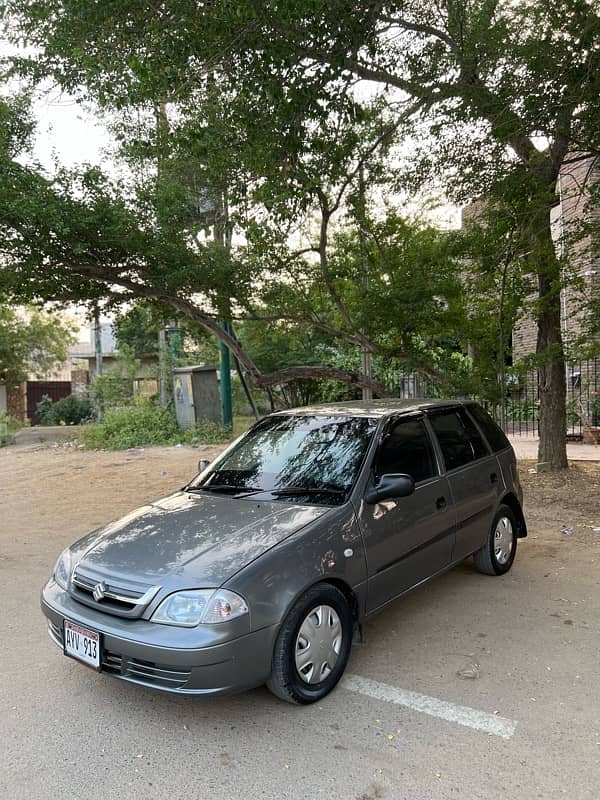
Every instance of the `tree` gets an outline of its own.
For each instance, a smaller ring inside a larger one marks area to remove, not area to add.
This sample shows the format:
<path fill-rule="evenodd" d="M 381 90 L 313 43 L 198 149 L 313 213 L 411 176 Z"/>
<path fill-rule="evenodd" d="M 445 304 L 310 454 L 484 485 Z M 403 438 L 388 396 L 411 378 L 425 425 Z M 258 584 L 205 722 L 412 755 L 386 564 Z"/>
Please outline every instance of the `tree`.
<path fill-rule="evenodd" d="M 67 360 L 69 346 L 74 340 L 72 327 L 59 317 L 44 313 L 34 308 L 18 309 L 5 305 L 0 305 L 0 379 L 9 385 L 16 385 L 25 380 L 31 373 L 41 375 L 50 371 Z"/>
<path fill-rule="evenodd" d="M 463 286 L 467 295 L 465 302 L 468 312 L 465 334 L 473 361 L 475 382 L 481 395 L 501 408 L 502 414 L 507 393 L 508 370 L 507 363 L 512 360 L 511 345 L 512 333 L 518 320 L 523 316 L 527 297 L 532 293 L 521 234 L 520 210 L 506 198 L 500 203 L 488 197 L 485 203 L 475 203 L 465 215 L 463 228 L 458 236 L 460 249 L 465 259 Z"/>
<path fill-rule="evenodd" d="M 0 285 L 6 293 L 21 300 L 70 301 L 92 304 L 100 302 L 113 309 L 133 300 L 145 298 L 169 305 L 226 343 L 257 385 L 269 386 L 294 377 L 328 377 L 361 385 L 364 379 L 359 375 L 325 366 L 297 367 L 292 371 L 263 375 L 235 337 L 219 325 L 221 299 L 234 297 L 243 305 L 249 296 L 253 277 L 245 260 L 236 259 L 218 242 L 203 242 L 190 238 L 189 231 L 176 225 L 167 227 L 135 208 L 135 199 L 94 167 L 78 171 L 61 170 L 53 178 L 47 178 L 34 168 L 24 166 L 15 158 L 22 153 L 26 137 L 18 141 L 7 135 L 0 156 Z M 16 106 L 0 102 L 0 111 L 9 121 L 19 112 Z"/>
<path fill-rule="evenodd" d="M 277 81 L 284 84 L 281 93 L 305 91 L 325 96 L 345 75 L 394 89 L 414 101 L 435 149 L 424 154 L 419 175 L 427 168 L 442 168 L 450 176 L 445 185 L 458 198 L 517 190 L 522 202 L 521 234 L 529 266 L 537 281 L 538 299 L 535 310 L 538 327 L 537 351 L 540 374 L 540 460 L 555 468 L 566 467 L 564 354 L 560 322 L 561 268 L 550 233 L 550 210 L 555 202 L 555 187 L 560 168 L 570 150 L 598 153 L 600 66 L 600 20 L 595 3 L 580 0 L 524 0 L 516 4 L 469 0 L 441 4 L 422 0 L 404 2 L 292 3 L 262 4 L 260 12 L 251 1 L 235 9 L 242 40 L 236 38 L 236 54 L 227 52 L 228 68 L 240 78 L 239 61 L 244 61 L 248 92 L 252 81 L 261 81 L 261 90 Z M 219 5 L 211 21 L 223 20 L 225 5 Z"/>
<path fill-rule="evenodd" d="M 157 6 L 140 0 L 119 6 L 83 0 L 39 2 L 16 0 L 9 5 L 16 15 L 17 33 L 42 52 L 35 62 L 20 65 L 34 74 L 51 75 L 69 90 L 83 85 L 88 95 L 114 110 L 164 100 L 191 121 L 199 92 L 204 99 L 212 84 L 223 99 L 225 127 L 245 165 L 254 165 L 255 189 L 268 185 L 267 196 L 272 200 L 277 168 L 281 179 L 296 175 L 297 154 L 320 153 L 326 163 L 331 136 L 320 143 L 313 133 L 345 109 L 354 84 L 359 80 L 380 88 L 379 102 L 389 124 L 411 121 L 424 144 L 401 177 L 418 184 L 434 175 L 442 177 L 447 192 L 456 200 L 493 195 L 499 200 L 515 190 L 521 200 L 520 236 L 527 265 L 537 284 L 538 359 L 541 378 L 540 459 L 556 468 L 566 467 L 564 353 L 560 329 L 560 265 L 552 242 L 549 219 L 558 171 L 569 149 L 597 153 L 599 68 L 597 41 L 600 21 L 592 0 L 528 0 L 507 4 L 477 0 L 378 2 L 367 0 L 331 2 L 217 2 L 200 7 L 175 0 Z M 356 341 L 365 338 L 360 330 L 349 331 L 348 317 L 341 332 Z M 328 217 L 330 206 L 321 206 L 321 222 Z M 343 308 L 332 294 L 334 307 L 343 318 Z"/>
<path fill-rule="evenodd" d="M 118 347 L 129 347 L 137 359 L 149 354 L 159 355 L 159 331 L 175 322 L 176 334 L 179 338 L 181 357 L 190 363 L 189 359 L 214 364 L 218 361 L 218 351 L 213 337 L 208 335 L 204 329 L 185 317 L 173 320 L 173 309 L 169 306 L 142 300 L 121 310 L 114 319 L 114 329 Z"/>
<path fill-rule="evenodd" d="M 325 378 L 373 388 L 381 396 L 389 391 L 382 383 L 361 376 L 359 372 L 327 364 L 293 365 L 264 375 L 236 339 L 216 321 L 223 316 L 223 305 L 236 306 L 228 313 L 269 323 L 272 308 L 275 318 L 288 323 L 309 326 L 349 345 L 366 347 L 381 355 L 391 354 L 418 369 L 432 373 L 430 353 L 425 345 L 403 353 L 425 334 L 431 339 L 432 311 L 444 316 L 445 304 L 434 301 L 405 336 L 392 330 L 393 317 L 373 314 L 386 328 L 381 332 L 372 324 L 370 337 L 359 329 L 368 327 L 356 289 L 366 265 L 347 258 L 330 261 L 332 242 L 340 249 L 344 238 L 331 237 L 330 227 L 335 216 L 353 230 L 352 195 L 360 171 L 377 176 L 381 168 L 375 156 L 392 133 L 382 120 L 349 104 L 349 123 L 313 132 L 306 153 L 298 154 L 293 175 L 282 178 L 278 169 L 268 186 L 260 185 L 255 190 L 264 200 L 253 208 L 268 212 L 259 226 L 254 219 L 246 225 L 247 245 L 233 252 L 218 242 L 200 241 L 192 230 L 174 222 L 183 206 L 177 204 L 169 215 L 153 216 L 96 169 L 74 172 L 60 171 L 52 180 L 8 157 L 0 169 L 0 226 L 3 234 L 4 262 L 11 267 L 0 271 L 0 282 L 16 296 L 119 305 L 141 297 L 166 304 L 226 342 L 257 386 L 270 386 L 290 380 Z M 404 248 L 404 256 L 389 260 L 395 280 L 373 281 L 373 309 L 382 309 L 384 286 L 395 293 L 394 302 L 402 300 L 402 270 L 418 269 L 408 258 L 418 259 L 433 277 L 421 286 L 439 295 L 441 284 L 433 278 L 441 256 L 446 259 L 443 246 L 414 246 L 421 235 L 421 245 L 442 238 L 425 229 L 408 247 L 409 227 L 389 218 L 386 232 L 363 218 L 364 236 L 375 235 L 369 256 L 363 243 L 364 256 L 376 272 L 382 262 L 383 244 L 391 251 Z M 289 246 L 290 222 L 298 215 L 309 224 L 316 213 L 316 241 L 295 251 Z M 398 320 L 416 319 L 413 294 L 406 296 L 407 313 L 395 315 Z M 337 158 L 327 157 L 329 143 L 337 146 Z M 395 243 L 383 243 L 397 226 Z M 355 323 L 361 314 L 365 323 Z"/>

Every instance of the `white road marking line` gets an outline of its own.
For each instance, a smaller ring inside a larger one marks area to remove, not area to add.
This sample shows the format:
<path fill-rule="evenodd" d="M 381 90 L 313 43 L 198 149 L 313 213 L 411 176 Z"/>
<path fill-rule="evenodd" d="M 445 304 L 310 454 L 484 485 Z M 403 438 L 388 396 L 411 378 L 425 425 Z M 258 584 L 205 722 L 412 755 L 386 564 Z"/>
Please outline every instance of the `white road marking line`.
<path fill-rule="evenodd" d="M 513 736 L 516 726 L 516 721 L 468 707 L 455 704 L 422 694 L 398 688 L 376 681 L 356 675 L 347 675 L 341 682 L 342 688 L 368 696 L 375 699 L 382 700 L 406 707 L 429 715 L 507 739 Z"/>

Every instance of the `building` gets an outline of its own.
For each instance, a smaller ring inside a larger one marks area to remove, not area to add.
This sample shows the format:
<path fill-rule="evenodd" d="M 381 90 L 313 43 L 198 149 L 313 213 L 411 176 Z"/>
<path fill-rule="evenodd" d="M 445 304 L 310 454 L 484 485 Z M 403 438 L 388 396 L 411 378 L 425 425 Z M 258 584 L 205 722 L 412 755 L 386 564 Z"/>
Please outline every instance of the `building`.
<path fill-rule="evenodd" d="M 567 259 L 571 275 L 565 275 L 565 285 L 561 293 L 561 326 L 565 347 L 568 353 L 584 332 L 585 324 L 585 312 L 582 308 L 582 301 L 600 293 L 600 243 L 592 240 L 592 233 L 582 237 L 578 234 L 582 226 L 597 222 L 600 227 L 600 204 L 592 208 L 589 202 L 591 188 L 600 181 L 600 161 L 597 157 L 584 155 L 575 152 L 568 155 L 563 164 L 557 183 L 557 202 L 552 211 L 551 220 L 553 236 L 559 257 Z M 518 323 L 513 333 L 513 359 L 517 361 L 536 351 L 537 326 L 534 320 L 525 318 Z M 572 279 L 577 278 L 581 286 L 575 290 Z"/>
<path fill-rule="evenodd" d="M 70 347 L 68 360 L 51 372 L 44 375 L 29 375 L 27 380 L 15 386 L 7 386 L 0 382 L 0 410 L 23 422 L 38 423 L 37 405 L 44 395 L 48 396 L 55 401 L 72 394 L 82 398 L 88 397 L 90 384 L 95 376 L 99 359 L 104 373 L 115 366 L 118 355 L 112 324 L 104 322 L 101 326 L 99 341 L 102 348 L 97 357 L 95 329 L 89 328 L 88 341 L 80 341 Z M 158 357 L 155 353 L 140 358 L 141 363 L 134 379 L 134 391 L 145 396 L 150 396 L 158 393 Z"/>
<path fill-rule="evenodd" d="M 556 202 L 551 213 L 551 227 L 557 253 L 565 265 L 564 283 L 561 292 L 561 329 L 567 357 L 566 373 L 567 403 L 567 435 L 596 441 L 598 435 L 593 429 L 600 431 L 600 358 L 575 359 L 575 354 L 585 340 L 591 298 L 600 298 L 600 205 L 589 202 L 592 190 L 598 191 L 600 180 L 600 158 L 572 151 L 564 160 L 556 186 Z M 518 378 L 513 376 L 508 388 L 504 406 L 497 415 L 507 429 L 514 433 L 535 433 L 537 429 L 538 407 L 538 375 L 535 369 Z M 515 365 L 536 352 L 537 336 L 537 325 L 533 317 L 524 317 L 516 325 L 512 333 L 510 358 L 507 366 Z M 462 210 L 463 225 L 482 217 L 485 207 L 485 200 L 477 200 Z"/>

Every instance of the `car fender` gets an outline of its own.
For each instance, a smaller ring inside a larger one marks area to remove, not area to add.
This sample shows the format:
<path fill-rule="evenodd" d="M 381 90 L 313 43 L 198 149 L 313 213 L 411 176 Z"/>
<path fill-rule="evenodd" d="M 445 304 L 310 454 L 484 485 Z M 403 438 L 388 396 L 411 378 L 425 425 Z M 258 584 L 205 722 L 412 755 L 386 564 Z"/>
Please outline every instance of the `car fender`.
<path fill-rule="evenodd" d="M 507 492 L 502 497 L 498 505 L 498 509 L 502 505 L 508 506 L 514 513 L 518 524 L 517 537 L 520 538 L 524 538 L 528 535 L 526 522 L 522 507 L 516 495 L 512 492 Z"/>
<path fill-rule="evenodd" d="M 367 568 L 364 546 L 353 508 L 350 502 L 341 507 L 335 508 L 277 545 L 241 570 L 226 583 L 225 587 L 242 595 L 248 601 L 251 618 L 251 628 L 255 630 L 281 622 L 299 597 L 311 586 L 322 581 L 328 581 L 340 587 L 348 596 L 356 599 L 355 615 L 359 618 L 364 614 Z"/>

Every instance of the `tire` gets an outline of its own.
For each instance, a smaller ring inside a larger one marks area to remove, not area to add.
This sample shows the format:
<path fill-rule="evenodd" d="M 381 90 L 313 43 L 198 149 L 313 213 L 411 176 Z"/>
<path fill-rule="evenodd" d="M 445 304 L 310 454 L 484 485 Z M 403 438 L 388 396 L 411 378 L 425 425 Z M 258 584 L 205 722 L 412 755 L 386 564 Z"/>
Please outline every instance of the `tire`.
<path fill-rule="evenodd" d="M 271 675 L 267 685 L 270 691 L 282 700 L 295 704 L 306 705 L 322 699 L 335 687 L 344 672 L 351 650 L 353 626 L 353 617 L 348 601 L 342 592 L 330 584 L 320 583 L 310 588 L 296 602 L 281 625 L 274 647 Z"/>
<path fill-rule="evenodd" d="M 513 511 L 507 505 L 501 505 L 494 518 L 485 545 L 474 554 L 474 562 L 477 569 L 482 573 L 495 576 L 502 575 L 508 572 L 513 564 L 517 548 L 517 535 L 518 525 Z"/>

